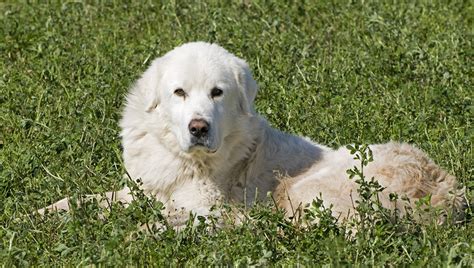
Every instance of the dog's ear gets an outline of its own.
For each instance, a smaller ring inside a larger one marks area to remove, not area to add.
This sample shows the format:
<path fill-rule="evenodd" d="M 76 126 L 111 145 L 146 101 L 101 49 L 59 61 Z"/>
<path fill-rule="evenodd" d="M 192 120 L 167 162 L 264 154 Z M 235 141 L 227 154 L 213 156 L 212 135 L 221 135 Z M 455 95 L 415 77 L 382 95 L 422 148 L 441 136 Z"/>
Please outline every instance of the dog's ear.
<path fill-rule="evenodd" d="M 236 61 L 236 66 L 235 71 L 237 83 L 239 84 L 240 92 L 239 104 L 242 111 L 246 114 L 254 114 L 254 101 L 258 90 L 258 86 L 256 82 L 253 78 L 252 74 L 248 65 L 244 60 L 237 58 Z"/>
<path fill-rule="evenodd" d="M 158 88 L 162 75 L 162 69 L 164 60 L 162 56 L 161 58 L 154 59 L 151 64 L 148 68 L 143 74 L 136 82 L 134 87 L 133 94 L 140 96 L 143 106 L 146 112 L 150 112 L 154 110 L 158 106 L 160 102 L 160 97 Z"/>

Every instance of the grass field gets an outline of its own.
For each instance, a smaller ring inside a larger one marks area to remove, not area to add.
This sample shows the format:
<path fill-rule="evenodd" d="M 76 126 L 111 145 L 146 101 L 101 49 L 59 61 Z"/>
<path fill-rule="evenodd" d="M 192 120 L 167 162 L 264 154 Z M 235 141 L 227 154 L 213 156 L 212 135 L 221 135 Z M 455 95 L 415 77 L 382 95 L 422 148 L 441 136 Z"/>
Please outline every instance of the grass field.
<path fill-rule="evenodd" d="M 32 265 L 50 266 L 100 264 L 121 266 L 150 264 L 163 265 L 293 265 L 297 264 L 366 265 L 474 266 L 474 224 L 472 220 L 456 225 L 419 224 L 409 220 L 392 223 L 381 221 L 368 230 L 362 230 L 352 239 L 347 239 L 344 228 L 336 225 L 327 216 L 320 224 L 304 228 L 289 224 L 269 205 L 263 204 L 247 212 L 249 219 L 244 224 L 216 230 L 204 224 L 177 232 L 172 229 L 161 232 L 140 232 L 137 227 L 148 221 L 160 219 L 159 205 L 145 198 L 126 209 L 117 205 L 102 218 L 98 217 L 100 211 L 93 203 L 71 212 L 49 215 L 44 218 L 29 213 L 61 198 L 118 189 L 124 184 L 118 123 L 127 87 L 146 69 L 150 60 L 185 42 L 199 40 L 216 42 L 248 61 L 260 86 L 256 107 L 276 128 L 309 137 L 322 144 L 336 147 L 351 143 L 375 143 L 395 140 L 413 143 L 423 149 L 439 164 L 457 177 L 466 188 L 471 204 L 474 192 L 473 18 L 472 1 L 401 1 L 397 4 L 385 4 L 379 1 L 301 1 L 290 4 L 283 1 L 253 1 L 187 4 L 174 1 L 152 4 L 128 2 L 93 5 L 81 3 L 41 4 L 0 3 L 0 262 L 4 267 Z M 473 211 L 468 208 L 468 218 L 472 218 Z"/>

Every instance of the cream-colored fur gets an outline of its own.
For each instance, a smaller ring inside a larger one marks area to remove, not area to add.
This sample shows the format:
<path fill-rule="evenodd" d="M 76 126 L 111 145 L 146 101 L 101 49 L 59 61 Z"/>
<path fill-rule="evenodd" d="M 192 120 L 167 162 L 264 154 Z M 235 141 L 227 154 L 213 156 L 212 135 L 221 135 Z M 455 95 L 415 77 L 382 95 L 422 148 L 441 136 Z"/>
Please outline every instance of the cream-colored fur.
<path fill-rule="evenodd" d="M 183 44 L 154 61 L 132 88 L 127 96 L 126 104 L 120 124 L 125 166 L 132 179 L 140 179 L 145 193 L 153 196 L 164 203 L 168 214 L 173 215 L 181 211 L 207 215 L 211 207 L 222 202 L 252 205 L 257 200 L 264 200 L 268 192 L 276 191 L 282 207 L 289 209 L 287 192 L 295 203 L 308 202 L 321 192 L 326 202 L 334 204 L 338 212 L 344 213 L 351 208 L 350 193 L 355 189 L 353 183 L 346 177 L 345 170 L 353 166 L 352 157 L 342 150 L 335 151 L 306 139 L 281 132 L 270 127 L 267 122 L 254 111 L 253 104 L 257 90 L 257 86 L 246 63 L 217 45 L 200 42 Z M 458 201 L 450 198 L 448 192 L 456 190 L 455 178 L 442 171 L 419 151 L 409 145 L 390 144 L 373 146 L 376 161 L 367 169 L 391 189 L 415 199 L 432 192 L 436 204 L 449 205 Z M 209 123 L 207 135 L 198 139 L 189 133 L 192 120 L 200 120 Z M 126 203 L 133 199 L 127 188 L 115 193 L 107 193 L 104 205 L 114 199 Z M 69 209 L 68 199 L 63 199 L 45 209 Z M 292 177 L 278 188 L 279 178 Z M 219 95 L 213 93 L 216 88 L 222 91 Z"/>
<path fill-rule="evenodd" d="M 465 204 L 464 190 L 459 189 L 455 177 L 449 174 L 433 162 L 425 153 L 411 145 L 404 143 L 391 142 L 384 144 L 371 145 L 374 161 L 369 163 L 364 169 L 364 176 L 366 180 L 374 177 L 384 189 L 378 194 L 378 198 L 383 207 L 398 211 L 399 215 L 404 215 L 407 208 L 416 209 L 416 201 L 429 195 L 432 206 L 443 210 L 438 220 L 444 221 L 447 212 L 452 212 L 456 218 L 462 215 L 462 209 Z M 276 189 L 275 194 L 278 205 L 286 210 L 288 217 L 301 217 L 305 206 L 311 203 L 314 198 L 321 196 L 325 207 L 332 207 L 333 216 L 343 220 L 356 214 L 355 207 L 359 197 L 357 189 L 359 185 L 353 179 L 349 179 L 346 171 L 355 167 L 360 167 L 360 160 L 355 160 L 347 148 L 341 148 L 335 151 L 325 154 L 322 160 L 313 166 L 305 173 L 283 181 Z M 392 202 L 389 197 L 390 193 L 396 193 L 399 197 Z"/>

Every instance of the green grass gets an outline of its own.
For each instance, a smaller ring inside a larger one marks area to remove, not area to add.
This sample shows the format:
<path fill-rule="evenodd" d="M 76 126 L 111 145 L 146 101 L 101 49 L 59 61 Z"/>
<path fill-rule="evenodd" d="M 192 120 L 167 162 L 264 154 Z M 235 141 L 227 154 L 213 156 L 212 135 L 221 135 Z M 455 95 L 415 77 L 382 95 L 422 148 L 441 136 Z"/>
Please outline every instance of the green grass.
<path fill-rule="evenodd" d="M 293 4 L 274 1 L 245 4 L 228 1 L 190 5 L 173 1 L 160 4 L 127 2 L 122 3 L 91 5 L 80 3 L 37 5 L 0 2 L 0 262 L 3 266 L 107 264 L 119 266 L 150 263 L 183 265 L 240 264 L 317 264 L 474 266 L 474 223 L 438 226 L 432 224 L 400 223 L 404 228 L 395 228 L 388 223 L 382 223 L 369 232 L 363 232 L 354 240 L 344 238 L 344 228 L 332 225 L 330 219 L 306 229 L 290 225 L 270 206 L 262 205 L 248 212 L 250 219 L 242 225 L 211 231 L 206 226 L 190 227 L 178 233 L 171 230 L 153 233 L 139 232 L 136 227 L 151 219 L 160 219 L 159 206 L 144 199 L 126 209 L 117 206 L 101 220 L 93 204 L 66 214 L 57 214 L 42 218 L 29 213 L 63 197 L 117 189 L 123 184 L 118 122 L 127 88 L 146 68 L 150 60 L 185 42 L 199 40 L 216 42 L 248 61 L 261 88 L 256 101 L 257 110 L 279 129 L 307 136 L 320 143 L 335 147 L 350 143 L 374 143 L 396 140 L 414 143 L 427 152 L 436 162 L 460 179 L 471 201 L 474 193 L 473 66 L 473 6 L 471 1 L 408 1 L 395 4 L 384 4 L 379 1 L 299 1 Z"/>

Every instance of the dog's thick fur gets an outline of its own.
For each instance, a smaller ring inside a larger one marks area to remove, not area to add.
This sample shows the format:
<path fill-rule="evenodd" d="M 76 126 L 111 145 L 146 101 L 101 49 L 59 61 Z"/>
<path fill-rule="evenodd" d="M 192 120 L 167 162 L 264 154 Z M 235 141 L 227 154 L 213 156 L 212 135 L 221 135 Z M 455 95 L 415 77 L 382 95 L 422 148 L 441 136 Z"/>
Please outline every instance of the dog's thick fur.
<path fill-rule="evenodd" d="M 291 214 L 292 208 L 300 203 L 308 203 L 320 193 L 327 204 L 334 204 L 334 214 L 345 214 L 353 212 L 353 200 L 357 198 L 356 185 L 347 177 L 346 170 L 356 165 L 352 157 L 345 149 L 333 150 L 304 138 L 283 133 L 270 127 L 267 122 L 254 111 L 253 104 L 257 91 L 257 86 L 246 63 L 217 45 L 200 42 L 185 44 L 156 59 L 131 89 L 128 95 L 123 117 L 120 123 L 125 166 L 132 179 L 141 179 L 144 192 L 155 197 L 164 203 L 168 213 L 172 214 L 179 210 L 190 211 L 202 215 L 208 214 L 211 207 L 222 202 L 251 204 L 266 197 L 267 192 L 274 192 L 280 206 Z M 383 193 L 382 203 L 391 209 L 393 205 L 385 199 L 389 192 L 395 192 L 414 200 L 432 194 L 432 204 L 447 209 L 459 209 L 463 202 L 463 194 L 457 190 L 456 179 L 436 165 L 421 151 L 407 144 L 389 143 L 372 146 L 375 161 L 367 167 L 366 175 L 375 177 L 386 189 Z M 126 203 L 132 200 L 128 188 L 115 194 L 107 193 L 107 199 L 115 198 Z M 194 121 L 207 126 L 203 135 L 191 134 L 191 125 Z M 68 200 L 64 199 L 52 205 L 47 209 L 69 209 Z"/>
<path fill-rule="evenodd" d="M 383 207 L 396 211 L 399 216 L 403 216 L 408 208 L 412 210 L 417 206 L 416 200 L 428 197 L 432 206 L 442 210 L 436 220 L 440 223 L 444 222 L 449 212 L 454 220 L 462 219 L 465 202 L 464 191 L 457 188 L 456 178 L 437 166 L 425 153 L 411 145 L 404 143 L 391 142 L 386 144 L 371 145 L 374 161 L 368 163 L 363 172 L 365 179 L 375 178 L 384 190 L 378 194 L 378 200 Z M 326 153 L 321 161 L 302 174 L 284 181 L 277 187 L 275 194 L 278 205 L 286 211 L 288 216 L 297 217 L 302 216 L 305 205 L 310 204 L 315 197 L 315 193 L 321 194 L 325 207 L 332 207 L 331 211 L 335 217 L 343 220 L 355 215 L 355 205 L 360 198 L 357 191 L 359 186 L 354 179 L 349 179 L 346 171 L 355 167 L 360 167 L 360 160 L 356 160 L 345 147 Z M 390 193 L 395 193 L 399 196 L 394 200 L 390 199 Z"/>

